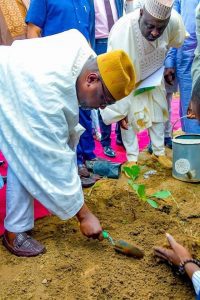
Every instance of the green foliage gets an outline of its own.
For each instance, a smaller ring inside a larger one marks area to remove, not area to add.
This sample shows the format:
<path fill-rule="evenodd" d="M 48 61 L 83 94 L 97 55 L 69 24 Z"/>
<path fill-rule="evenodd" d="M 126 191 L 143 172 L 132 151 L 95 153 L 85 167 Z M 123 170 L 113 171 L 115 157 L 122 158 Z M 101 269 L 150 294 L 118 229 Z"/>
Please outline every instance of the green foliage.
<path fill-rule="evenodd" d="M 171 192 L 167 190 L 163 190 L 159 191 L 151 195 L 153 197 L 155 197 L 159 199 L 165 199 L 169 197 L 170 195 L 171 197 Z"/>
<path fill-rule="evenodd" d="M 138 195 L 139 199 L 145 202 L 146 202 L 154 208 L 158 208 L 159 206 L 156 200 L 155 200 L 151 198 L 161 199 L 165 199 L 170 196 L 172 196 L 170 191 L 166 190 L 162 190 L 158 191 L 151 195 L 147 195 L 146 190 L 146 188 L 144 184 L 137 184 L 133 182 L 139 177 L 140 171 L 140 167 L 138 166 L 133 166 L 131 167 L 124 167 L 124 169 L 129 176 L 130 176 L 130 180 L 129 178 L 128 183 L 136 193 Z"/>
<path fill-rule="evenodd" d="M 140 171 L 140 167 L 136 165 L 131 166 L 133 167 L 123 167 L 123 169 L 133 181 L 137 179 L 139 177 Z"/>

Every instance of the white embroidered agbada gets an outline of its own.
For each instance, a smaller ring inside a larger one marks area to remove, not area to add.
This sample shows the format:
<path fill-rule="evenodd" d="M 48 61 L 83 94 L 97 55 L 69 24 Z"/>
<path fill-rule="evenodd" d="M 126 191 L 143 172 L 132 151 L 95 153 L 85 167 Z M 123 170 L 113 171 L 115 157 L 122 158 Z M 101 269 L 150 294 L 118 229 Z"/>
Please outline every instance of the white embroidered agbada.
<path fill-rule="evenodd" d="M 14 42 L 10 47 L 0 46 L 0 147 L 14 173 L 31 195 L 38 199 L 45 207 L 62 219 L 67 219 L 75 215 L 80 209 L 84 202 L 80 179 L 77 172 L 75 146 L 83 129 L 78 123 L 79 119 L 79 110 L 76 89 L 76 81 L 84 64 L 91 55 L 96 56 L 83 36 L 77 30 L 71 30 L 53 36 Z"/>
<path fill-rule="evenodd" d="M 135 67 L 136 71 L 137 83 L 143 80 L 163 66 L 167 51 L 171 47 L 180 47 L 182 44 L 186 36 L 186 32 L 180 15 L 173 10 L 171 16 L 169 23 L 163 34 L 156 41 L 152 42 L 147 41 L 142 35 L 139 26 L 138 22 L 140 14 L 140 10 L 138 9 L 133 12 L 123 17 L 117 22 L 115 24 L 110 33 L 108 44 L 108 50 L 122 49 L 128 53 Z M 168 117 L 168 110 L 164 82 L 164 80 L 160 86 L 155 88 L 155 89 L 136 96 L 134 96 L 134 91 L 120 102 L 108 107 L 101 111 L 101 114 L 105 123 L 108 124 L 119 121 L 126 116 L 128 116 L 129 125 L 130 125 L 137 131 L 143 130 L 145 128 L 149 128 L 153 122 L 157 123 L 167 121 Z"/>

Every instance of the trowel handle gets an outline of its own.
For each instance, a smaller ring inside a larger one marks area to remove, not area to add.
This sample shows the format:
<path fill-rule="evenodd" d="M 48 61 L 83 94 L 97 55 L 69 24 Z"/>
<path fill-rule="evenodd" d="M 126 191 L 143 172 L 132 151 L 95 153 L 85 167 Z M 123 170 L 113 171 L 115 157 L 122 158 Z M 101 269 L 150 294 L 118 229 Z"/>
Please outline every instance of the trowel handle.
<path fill-rule="evenodd" d="M 104 239 L 108 239 L 109 237 L 109 233 L 107 231 L 103 230 L 101 233 L 101 235 L 103 238 Z"/>

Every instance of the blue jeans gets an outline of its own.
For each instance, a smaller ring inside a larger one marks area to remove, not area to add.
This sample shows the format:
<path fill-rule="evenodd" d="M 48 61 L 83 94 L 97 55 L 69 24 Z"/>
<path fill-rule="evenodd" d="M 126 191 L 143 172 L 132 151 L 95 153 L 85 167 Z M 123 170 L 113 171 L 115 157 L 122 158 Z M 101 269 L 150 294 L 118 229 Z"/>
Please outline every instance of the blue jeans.
<path fill-rule="evenodd" d="M 79 123 L 86 129 L 82 135 L 80 137 L 79 143 L 77 147 L 77 163 L 78 165 L 83 164 L 85 160 L 90 160 L 96 157 L 96 156 L 93 151 L 94 151 L 95 145 L 93 136 L 92 131 L 92 125 L 91 114 L 91 110 L 82 110 L 80 107 L 79 109 Z"/>
<path fill-rule="evenodd" d="M 190 101 L 191 97 L 192 88 L 192 84 L 191 69 L 194 56 L 194 48 L 189 49 L 185 49 L 185 47 L 183 46 L 177 50 L 177 64 L 176 68 L 177 76 L 180 92 L 180 117 L 181 117 L 187 114 L 188 105 Z M 200 126 L 198 121 L 185 118 L 181 120 L 182 128 L 182 130 L 186 132 L 187 133 L 194 133 L 199 134 L 200 132 Z"/>

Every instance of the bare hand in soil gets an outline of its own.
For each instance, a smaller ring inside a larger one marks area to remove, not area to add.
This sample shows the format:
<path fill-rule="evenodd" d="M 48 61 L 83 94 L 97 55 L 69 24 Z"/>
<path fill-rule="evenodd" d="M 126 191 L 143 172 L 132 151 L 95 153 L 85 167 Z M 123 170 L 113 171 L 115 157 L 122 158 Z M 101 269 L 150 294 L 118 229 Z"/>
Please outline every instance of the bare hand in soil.
<path fill-rule="evenodd" d="M 178 243 L 176 241 L 171 235 L 167 233 L 166 236 L 170 246 L 171 246 L 171 249 L 167 249 L 162 247 L 155 247 L 154 249 L 155 255 L 177 266 L 181 265 L 179 264 L 181 263 L 188 259 L 190 259 L 192 258 L 188 250 L 184 247 Z"/>
<path fill-rule="evenodd" d="M 84 235 L 90 238 L 97 239 L 99 238 L 101 231 L 102 233 L 102 228 L 99 221 L 97 217 L 91 213 L 88 213 L 80 223 L 80 229 L 83 235 Z"/>

